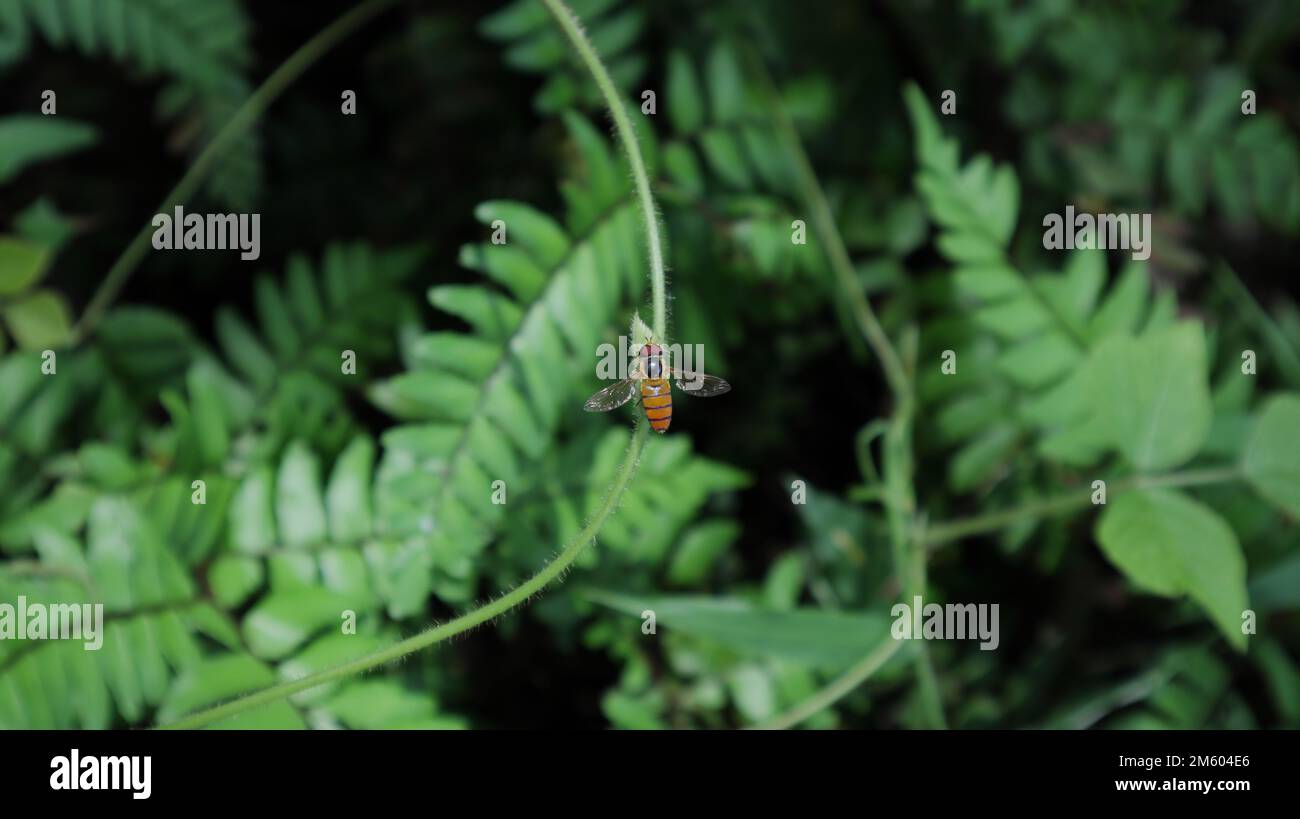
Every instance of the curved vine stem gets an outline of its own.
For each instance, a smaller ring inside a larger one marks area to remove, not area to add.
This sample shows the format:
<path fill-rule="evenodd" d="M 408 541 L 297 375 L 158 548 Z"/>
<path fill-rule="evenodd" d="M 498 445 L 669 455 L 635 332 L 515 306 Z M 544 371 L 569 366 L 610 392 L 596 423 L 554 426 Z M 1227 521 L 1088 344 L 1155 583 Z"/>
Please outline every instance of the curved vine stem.
<path fill-rule="evenodd" d="M 896 403 L 891 418 L 882 425 L 885 451 L 883 490 L 890 502 L 886 507 L 895 575 L 907 598 L 922 592 L 925 582 L 925 549 L 913 537 L 918 506 L 915 492 L 912 429 L 916 405 L 913 388 L 915 365 L 915 334 L 904 335 L 903 353 L 894 345 L 880 322 L 858 279 L 826 196 L 796 128 L 782 102 L 778 89 L 758 53 L 751 48 L 744 50 L 763 95 L 779 139 L 794 166 L 800 197 L 815 231 L 821 240 L 842 299 L 836 303 L 844 308 L 878 360 Z M 893 652 L 887 645 L 874 650 L 847 673 L 791 712 L 799 721 L 830 705 L 869 677 Z M 934 727 L 944 727 L 945 721 L 937 676 L 924 645 L 915 652 L 915 671 L 927 722 Z M 783 727 L 788 721 L 779 718 L 772 727 Z"/>
<path fill-rule="evenodd" d="M 263 689 L 235 700 L 188 716 L 162 727 L 169 729 L 194 729 L 326 683 L 359 674 L 390 663 L 470 630 L 499 616 L 522 604 L 558 578 L 580 557 L 615 510 L 634 473 L 648 430 L 646 423 L 638 423 L 614 483 L 597 513 L 559 555 L 525 582 L 508 593 L 447 623 L 435 626 L 391 646 L 311 675 Z"/>
<path fill-rule="evenodd" d="M 823 245 L 838 287 L 854 322 L 878 359 L 888 383 L 897 400 L 902 401 L 911 393 L 911 382 L 901 357 L 880 322 L 858 279 L 843 239 L 835 223 L 831 207 L 796 128 L 782 102 L 776 85 L 759 55 L 751 47 L 744 52 L 759 83 L 780 140 L 794 165 L 801 199 L 808 209 L 810 220 Z"/>
<path fill-rule="evenodd" d="M 357 675 L 393 662 L 482 625 L 520 605 L 563 576 L 588 547 L 618 507 L 622 495 L 633 478 L 649 429 L 644 421 L 637 422 L 628 449 L 605 500 L 584 528 L 569 542 L 555 558 L 525 582 L 504 595 L 449 622 L 432 628 L 381 650 L 304 677 L 256 691 L 226 703 L 187 716 L 162 728 L 192 730 L 328 682 Z M 654 331 L 661 337 L 666 323 L 666 287 L 657 216 L 642 155 L 631 122 L 610 77 L 580 27 L 576 17 L 558 0 L 541 0 L 550 11 L 593 76 L 611 112 L 620 139 L 628 155 L 645 223 L 653 298 Z M 392 0 L 377 0 L 382 5 Z M 291 60 L 302 55 L 302 49 Z"/>
<path fill-rule="evenodd" d="M 885 640 L 852 667 L 831 683 L 797 706 L 765 723 L 754 727 L 763 730 L 782 730 L 794 727 L 829 707 L 854 690 L 874 674 L 903 646 L 904 642 L 891 638 Z"/>
<path fill-rule="evenodd" d="M 322 56 L 379 13 L 396 4 L 397 0 L 369 0 L 345 13 L 305 43 L 279 66 L 243 104 L 200 153 L 181 179 L 162 201 L 155 213 L 165 212 L 192 199 L 215 162 L 234 140 L 243 134 L 292 83 Z M 71 344 L 75 347 L 89 335 L 130 278 L 149 250 L 153 227 L 151 219 L 138 233 L 114 263 L 73 328 Z"/>
<path fill-rule="evenodd" d="M 1024 505 L 933 525 L 921 536 L 927 549 L 932 550 L 942 545 L 969 537 L 1000 530 L 1022 522 L 1071 513 L 1092 506 L 1091 496 L 1094 490 L 1087 488 L 1028 502 Z M 1204 486 L 1239 481 L 1244 476 L 1236 464 L 1155 475 L 1138 475 L 1111 481 L 1111 494 L 1132 490 Z"/>
<path fill-rule="evenodd" d="M 617 133 L 629 160 L 644 222 L 652 288 L 653 332 L 660 340 L 666 339 L 666 285 L 656 206 L 650 188 L 648 176 L 635 134 L 635 130 L 611 77 L 583 32 L 576 15 L 560 0 L 541 0 L 564 33 L 594 79 L 611 113 Z"/>

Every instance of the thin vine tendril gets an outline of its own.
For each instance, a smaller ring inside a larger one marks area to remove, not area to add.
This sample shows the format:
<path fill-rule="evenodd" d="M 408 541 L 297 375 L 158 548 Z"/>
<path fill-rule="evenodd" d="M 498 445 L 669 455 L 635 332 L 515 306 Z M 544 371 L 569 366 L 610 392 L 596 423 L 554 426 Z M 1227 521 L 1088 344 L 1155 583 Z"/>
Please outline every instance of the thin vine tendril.
<path fill-rule="evenodd" d="M 277 68 L 240 107 L 199 154 L 178 183 L 165 197 L 155 213 L 168 212 L 192 198 L 217 160 L 269 107 L 292 83 L 321 57 L 367 22 L 395 4 L 397 0 L 370 0 L 345 13 L 306 42 Z M 89 336 L 149 250 L 153 226 L 151 220 L 137 234 L 111 267 L 71 332 L 72 347 Z"/>
<path fill-rule="evenodd" d="M 636 424 L 626 455 L 601 506 L 583 529 L 549 563 L 517 588 L 447 623 L 433 627 L 386 648 L 302 678 L 271 686 L 185 717 L 161 727 L 168 729 L 195 729 L 326 683 L 367 672 L 454 637 L 504 614 L 525 602 L 562 576 L 584 552 L 614 512 L 635 473 L 649 429 L 643 419 Z M 610 76 L 582 31 L 576 16 L 559 0 L 542 0 L 593 77 L 611 113 L 619 137 L 628 157 L 645 226 L 653 304 L 654 332 L 663 338 L 666 321 L 666 287 L 657 214 L 643 159 L 633 126 Z"/>
<path fill-rule="evenodd" d="M 435 626 L 391 646 L 311 675 L 263 689 L 159 727 L 169 729 L 195 729 L 328 682 L 359 674 L 388 664 L 486 623 L 520 605 L 564 574 L 585 550 L 617 507 L 620 499 L 635 471 L 648 428 L 645 423 L 638 423 L 620 470 L 604 502 L 584 529 L 549 563 L 525 582 L 508 593 L 447 623 Z"/>

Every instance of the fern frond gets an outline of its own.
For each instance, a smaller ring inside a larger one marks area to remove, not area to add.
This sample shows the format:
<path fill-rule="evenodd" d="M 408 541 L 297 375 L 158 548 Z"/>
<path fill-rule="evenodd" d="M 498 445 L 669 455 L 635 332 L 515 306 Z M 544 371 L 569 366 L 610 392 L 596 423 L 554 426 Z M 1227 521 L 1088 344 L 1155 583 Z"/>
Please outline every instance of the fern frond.
<path fill-rule="evenodd" d="M 474 585 L 474 557 L 490 539 L 507 508 L 491 501 L 493 481 L 503 480 L 512 492 L 525 487 L 530 469 L 551 444 L 560 418 L 577 405 L 575 386 L 595 383 L 589 374 L 603 331 L 616 321 L 617 309 L 640 291 L 643 279 L 635 204 L 628 200 L 626 176 L 610 175 L 606 185 L 597 180 L 567 188 L 571 224 L 584 224 L 584 233 L 574 235 L 542 213 L 517 202 L 489 202 L 475 213 L 487 225 L 500 218 L 508 229 L 507 245 L 473 245 L 462 250 L 461 261 L 501 285 L 443 285 L 430 290 L 431 303 L 467 323 L 470 333 L 438 332 L 417 340 L 410 349 L 414 369 L 373 386 L 371 400 L 391 414 L 414 424 L 395 427 L 384 435 L 385 453 L 379 469 L 381 505 L 376 509 L 381 532 L 429 531 L 439 596 L 456 601 L 469 599 Z M 607 145 L 598 138 L 581 141 L 588 167 L 615 166 Z M 594 135 L 589 123 L 570 118 L 575 134 Z"/>
<path fill-rule="evenodd" d="M 648 442 L 642 459 L 640 480 L 626 491 L 617 523 L 611 521 L 599 540 L 606 552 L 585 562 L 601 576 L 623 578 L 631 567 L 655 567 L 667 564 L 669 555 L 685 529 L 716 495 L 746 487 L 750 478 L 741 470 L 694 453 L 691 439 L 683 432 Z M 603 499 L 602 492 L 628 445 L 628 432 L 622 429 L 604 429 L 580 436 L 549 454 L 539 469 L 544 477 L 525 492 L 511 498 L 513 512 L 504 527 L 502 542 L 493 554 L 500 557 L 504 584 L 530 569 L 534 558 L 532 543 L 571 537 Z M 584 475 L 580 484 L 564 483 L 564 475 Z"/>
<path fill-rule="evenodd" d="M 505 62 L 517 70 L 545 75 L 547 79 L 533 101 L 542 113 L 556 113 L 575 106 L 595 110 L 603 105 L 603 100 L 593 81 L 569 47 L 562 33 L 552 25 L 544 7 L 533 0 L 518 0 L 483 20 L 480 30 L 484 35 L 506 45 Z M 625 0 L 571 0 L 569 5 L 586 26 L 588 38 L 607 64 L 610 75 L 619 88 L 628 88 L 644 75 L 647 59 L 635 47 L 645 27 L 645 13 L 639 8 L 623 8 Z"/>
<path fill-rule="evenodd" d="M 351 418 L 342 397 L 349 385 L 360 387 L 375 370 L 387 366 L 395 356 L 398 328 L 414 315 L 400 287 L 424 256 L 417 247 L 377 251 L 361 243 L 327 246 L 318 269 L 302 256 L 292 256 L 281 284 L 264 275 L 255 282 L 256 330 L 228 306 L 217 310 L 216 333 L 221 357 L 200 352 L 186 376 L 187 398 L 174 391 L 163 392 L 163 402 L 173 417 L 176 437 L 167 457 L 194 468 L 219 466 L 231 451 L 230 442 L 245 432 L 258 431 L 255 451 L 241 453 L 242 461 L 256 463 L 265 460 L 293 437 L 313 440 L 321 451 L 337 451 L 350 436 Z"/>
<path fill-rule="evenodd" d="M 1094 694 L 1075 704 L 1060 715 L 1050 719 L 1045 727 L 1076 729 L 1099 727 L 1110 729 L 1182 729 L 1212 727 L 1224 729 L 1243 729 L 1256 727 L 1250 711 L 1230 689 L 1231 675 L 1229 668 L 1209 649 L 1197 647 L 1180 647 L 1162 654 L 1143 672 L 1124 683 Z"/>
<path fill-rule="evenodd" d="M 84 541 L 79 523 L 70 534 L 43 527 L 31 539 L 45 577 L 21 576 L 8 564 L 0 564 L 0 598 L 11 604 L 22 594 L 29 603 L 56 604 L 100 603 L 105 607 L 101 648 L 87 651 L 81 640 L 0 641 L 0 724 L 7 728 L 100 728 L 140 721 L 163 700 L 174 677 L 200 660 L 203 638 L 232 645 L 233 627 L 209 605 L 198 600 L 196 586 L 179 560 L 166 547 L 155 522 L 140 512 L 137 504 L 123 495 L 102 495 L 89 504 L 84 519 Z"/>
<path fill-rule="evenodd" d="M 793 220 L 807 218 L 796 205 L 796 173 L 791 156 L 783 149 L 769 111 L 765 110 L 762 95 L 745 72 L 735 47 L 725 40 L 714 45 L 699 65 L 682 50 L 669 54 L 662 101 L 674 133 L 662 151 L 662 172 L 683 204 L 705 203 L 728 223 L 728 237 L 761 276 L 787 278 L 796 273 L 818 274 L 825 271 L 825 255 L 819 252 L 807 253 L 792 241 Z M 817 97 L 816 89 L 806 89 L 801 98 Z"/>
<path fill-rule="evenodd" d="M 237 0 L 214 0 L 198 3 L 181 0 L 98 0 L 89 3 L 76 0 L 0 0 L 0 62 L 10 62 L 25 54 L 33 37 L 40 36 L 56 48 L 71 48 L 91 58 L 102 57 L 131 66 L 147 76 L 162 75 L 171 80 L 157 99 L 158 115 L 170 119 L 197 118 L 205 145 L 251 92 L 245 73 L 251 61 L 247 20 Z M 239 210 L 248 210 L 258 194 L 262 175 L 259 137 L 252 130 L 239 137 L 211 177 L 208 190 L 222 202 Z M 177 129 L 182 134 L 189 130 L 183 123 Z M 203 146 L 189 146 L 195 154 Z"/>
<path fill-rule="evenodd" d="M 1106 257 L 1101 250 L 1074 250 L 1062 272 L 1026 275 L 1008 259 L 1019 207 L 1018 183 L 1012 170 L 980 155 L 961 165 L 957 140 L 942 136 L 937 120 L 919 89 L 909 85 L 904 94 L 915 130 L 919 169 L 915 184 L 939 230 L 938 250 L 957 267 L 951 275 L 952 293 L 967 310 L 959 319 L 943 322 L 931 336 L 936 359 L 940 350 L 961 348 L 961 363 L 954 375 L 935 367 L 926 368 L 919 381 L 923 398 L 945 404 L 937 419 L 944 441 L 963 444 L 950 462 L 949 481 L 956 490 L 969 490 L 1000 474 L 1025 440 L 1041 436 L 1040 449 L 1050 458 L 1072 464 L 1094 463 L 1108 443 L 1096 438 L 1097 423 L 1081 424 L 1079 415 L 1091 411 L 1085 403 L 1091 361 L 1107 340 L 1140 335 L 1146 339 L 1173 328 L 1176 312 L 1172 294 L 1166 292 L 1153 302 L 1145 263 L 1130 262 L 1106 291 Z"/>

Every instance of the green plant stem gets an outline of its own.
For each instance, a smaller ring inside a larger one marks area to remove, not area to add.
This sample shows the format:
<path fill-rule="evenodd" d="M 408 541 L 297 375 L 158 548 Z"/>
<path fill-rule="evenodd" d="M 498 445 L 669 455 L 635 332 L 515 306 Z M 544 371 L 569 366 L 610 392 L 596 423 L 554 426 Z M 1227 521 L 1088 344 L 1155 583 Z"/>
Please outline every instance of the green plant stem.
<path fill-rule="evenodd" d="M 563 576 L 587 548 L 616 509 L 636 471 L 649 428 L 644 421 L 637 422 L 625 458 L 602 505 L 580 533 L 563 548 L 559 555 L 525 582 L 504 595 L 445 624 L 439 625 L 384 649 L 296 680 L 273 686 L 183 718 L 162 728 L 194 729 L 331 681 L 361 674 L 427 648 L 483 624 L 515 608 Z M 605 68 L 583 35 L 577 20 L 558 0 L 543 0 L 588 67 L 604 95 L 632 165 L 647 234 L 656 333 L 661 333 L 666 321 L 666 287 L 658 232 L 659 228 L 644 163 L 634 131 Z"/>
<path fill-rule="evenodd" d="M 915 549 L 929 550 L 943 544 L 972 535 L 996 531 L 1022 521 L 1070 512 L 1091 505 L 1092 490 L 1088 489 L 1034 502 L 1010 509 L 927 527 L 910 535 L 909 539 Z M 871 676 L 893 653 L 888 644 L 882 644 L 842 676 L 792 710 L 761 727 L 768 728 L 789 728 L 836 702 Z M 1108 483 L 1108 494 L 1138 489 L 1169 488 L 1211 485 L 1241 480 L 1242 474 L 1237 466 L 1226 466 L 1149 476 L 1135 476 Z M 916 664 L 923 705 L 928 720 L 933 724 L 943 725 L 943 714 L 935 672 L 926 653 L 918 653 Z M 912 562 L 908 574 L 899 578 L 909 595 L 924 584 L 924 574 L 916 575 L 918 569 L 923 572 L 925 562 Z M 886 461 L 886 484 L 890 480 Z M 891 531 L 892 540 L 897 544 L 897 536 Z M 895 560 L 898 561 L 898 548 L 895 544 Z"/>
<path fill-rule="evenodd" d="M 895 501 L 885 506 L 892 547 L 893 561 L 901 595 L 905 601 L 924 594 L 926 583 L 926 552 L 924 543 L 914 525 L 917 505 L 914 484 L 915 465 L 912 449 L 912 428 L 916 402 L 909 391 L 896 409 L 884 436 L 884 482 L 886 495 Z M 913 662 L 925 723 L 928 727 L 941 728 L 946 725 L 938 680 L 927 646 L 920 644 Z"/>
<path fill-rule="evenodd" d="M 553 17 L 592 76 L 612 116 L 618 136 L 628 157 L 642 213 L 649 259 L 653 310 L 653 332 L 661 341 L 666 338 L 666 290 L 664 266 L 658 226 L 658 214 L 651 191 L 648 176 L 632 122 L 611 77 L 586 37 L 576 16 L 561 0 L 541 0 Z"/>
<path fill-rule="evenodd" d="M 915 407 L 911 377 L 902 357 L 883 329 L 858 279 L 827 199 L 795 127 L 781 102 L 779 92 L 758 55 L 751 49 L 747 51 L 753 72 L 762 88 L 780 141 L 794 163 L 801 199 L 817 236 L 822 242 L 839 291 L 857 327 L 880 362 L 896 403 L 884 433 L 884 492 L 889 501 L 886 508 L 895 573 L 901 591 L 919 595 L 925 585 L 925 544 L 913 541 L 911 534 L 917 509 L 912 450 L 912 426 Z M 868 677 L 878 665 L 874 660 L 883 647 L 865 658 L 851 671 L 790 713 L 810 715 L 832 703 Z M 933 727 L 944 727 L 942 702 L 935 670 L 923 645 L 915 660 L 915 671 L 927 721 Z"/>
<path fill-rule="evenodd" d="M 177 184 L 165 197 L 155 213 L 166 212 L 192 199 L 214 163 L 236 138 L 242 135 L 291 84 L 322 56 L 360 27 L 386 9 L 396 4 L 397 0 L 369 0 L 343 14 L 305 43 L 279 66 L 243 104 L 200 153 Z M 74 346 L 88 337 L 150 249 L 154 229 L 151 218 L 113 264 L 80 317 L 71 334 L 71 342 Z"/>
<path fill-rule="evenodd" d="M 803 703 L 771 720 L 755 727 L 766 730 L 781 730 L 794 727 L 837 702 L 868 679 L 886 663 L 903 645 L 903 641 L 891 637 L 882 643 L 842 675 Z"/>
<path fill-rule="evenodd" d="M 864 292 L 841 236 L 835 224 L 831 208 L 796 129 L 780 100 L 775 84 L 758 56 L 749 50 L 750 61 L 755 75 L 763 88 L 778 136 L 794 162 L 801 196 L 814 230 L 824 246 L 839 288 L 858 327 L 880 361 L 887 381 L 896 398 L 900 398 L 910 390 L 908 378 L 900 356 L 879 321 Z"/>
<path fill-rule="evenodd" d="M 1214 275 L 1229 297 L 1237 303 L 1247 321 L 1256 328 L 1273 351 L 1279 369 L 1291 387 L 1300 387 L 1300 353 L 1270 314 L 1263 308 L 1236 274 L 1226 263 L 1220 262 L 1214 267 Z"/>
<path fill-rule="evenodd" d="M 623 462 L 603 503 L 588 523 L 563 549 L 558 556 L 522 584 L 506 594 L 447 623 L 436 626 L 388 647 L 317 673 L 264 689 L 232 701 L 185 717 L 160 728 L 173 729 L 195 729 L 325 683 L 359 674 L 388 664 L 482 625 L 520 605 L 562 576 L 584 552 L 616 508 L 633 476 L 648 432 L 648 426 L 641 421 L 634 431 Z"/>
<path fill-rule="evenodd" d="M 1021 522 L 1068 513 L 1091 505 L 1092 489 L 1085 489 L 1035 501 L 1016 507 L 958 520 L 931 525 L 925 535 L 925 544 L 929 549 L 970 536 L 996 531 Z M 1242 478 L 1241 469 L 1235 465 L 1171 473 L 1153 476 L 1132 476 L 1107 483 L 1109 496 L 1114 493 L 1140 489 L 1171 488 L 1210 485 L 1236 481 Z"/>

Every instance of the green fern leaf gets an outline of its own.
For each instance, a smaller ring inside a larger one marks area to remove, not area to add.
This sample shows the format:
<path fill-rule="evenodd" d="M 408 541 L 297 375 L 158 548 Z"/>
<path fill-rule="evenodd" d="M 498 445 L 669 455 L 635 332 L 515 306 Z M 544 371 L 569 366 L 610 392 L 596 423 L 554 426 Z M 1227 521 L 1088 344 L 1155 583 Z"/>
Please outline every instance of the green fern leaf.
<path fill-rule="evenodd" d="M 550 445 L 561 417 L 577 407 L 576 386 L 593 383 L 585 372 L 606 327 L 614 321 L 618 308 L 641 290 L 637 216 L 627 195 L 626 175 L 593 175 L 569 189 L 570 200 L 579 197 L 582 205 L 570 208 L 570 224 L 585 224 L 585 231 L 574 235 L 542 213 L 519 203 L 493 202 L 480 206 L 475 215 L 488 226 L 498 218 L 506 224 L 509 253 L 487 245 L 467 248 L 460 257 L 508 290 L 482 285 L 442 285 L 430 291 L 430 302 L 469 324 L 470 333 L 437 333 L 414 342 L 416 369 L 374 385 L 369 395 L 377 405 L 408 423 L 385 433 L 375 513 L 381 534 L 428 533 L 428 552 L 436 568 L 435 590 L 447 600 L 467 601 L 473 590 L 473 560 L 502 521 L 505 506 L 491 502 L 494 481 L 503 480 L 512 492 Z M 589 169 L 615 165 L 605 141 L 588 139 L 590 126 L 578 119 L 568 120 Z M 474 359 L 451 363 L 447 343 L 458 349 L 473 349 Z"/>
<path fill-rule="evenodd" d="M 194 154 L 210 141 L 251 93 L 245 73 L 251 61 L 247 18 L 236 0 L 214 0 L 202 3 L 167 0 L 0 0 L 0 63 L 13 61 L 25 54 L 34 35 L 38 35 L 57 48 L 72 48 L 90 57 L 106 56 L 139 69 L 146 75 L 161 74 L 169 79 L 156 104 L 160 117 L 182 120 L 176 130 L 183 135 L 193 130 L 183 120 L 197 118 L 202 140 L 189 146 Z M 249 210 L 259 193 L 262 175 L 260 137 L 251 129 L 238 137 L 222 158 L 206 187 L 217 199 L 238 210 Z"/>
<path fill-rule="evenodd" d="M 589 74 L 584 71 L 559 31 L 551 24 L 545 8 L 529 0 L 517 0 L 482 20 L 480 27 L 481 34 L 505 45 L 504 61 L 517 70 L 544 75 L 546 80 L 533 101 L 542 113 L 554 113 L 575 107 L 594 109 L 604 104 Z M 569 5 L 584 23 L 591 43 L 607 64 L 612 78 L 618 87 L 629 87 L 640 79 L 645 69 L 645 58 L 634 50 L 645 27 L 645 13 L 639 8 L 621 8 L 622 0 L 571 0 Z"/>

